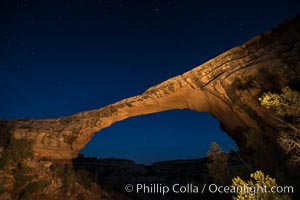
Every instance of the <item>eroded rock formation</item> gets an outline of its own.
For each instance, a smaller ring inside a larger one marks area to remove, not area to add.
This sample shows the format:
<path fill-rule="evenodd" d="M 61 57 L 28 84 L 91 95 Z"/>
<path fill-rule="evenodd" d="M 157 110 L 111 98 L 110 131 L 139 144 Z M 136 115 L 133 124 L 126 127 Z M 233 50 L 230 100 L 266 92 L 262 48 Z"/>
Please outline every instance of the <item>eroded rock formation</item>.
<path fill-rule="evenodd" d="M 146 90 L 143 94 L 122 100 L 99 109 L 79 113 L 69 116 L 52 119 L 27 119 L 5 120 L 0 121 L 1 128 L 11 133 L 17 138 L 28 138 L 34 140 L 34 150 L 36 154 L 55 159 L 71 159 L 76 157 L 78 153 L 90 140 L 95 133 L 106 127 L 110 126 L 114 123 L 130 117 L 174 109 L 189 109 L 204 112 L 208 112 L 220 120 L 222 127 L 237 143 L 243 151 L 245 138 L 241 131 L 250 127 L 260 131 L 270 144 L 276 146 L 276 136 L 273 131 L 277 129 L 277 124 L 272 117 L 272 113 L 259 104 L 258 97 L 265 91 L 276 91 L 287 85 L 300 85 L 300 15 L 269 31 L 262 34 L 239 46 L 229 50 L 201 65 L 181 75 L 174 77 Z M 277 150 L 272 149 L 272 153 Z"/>

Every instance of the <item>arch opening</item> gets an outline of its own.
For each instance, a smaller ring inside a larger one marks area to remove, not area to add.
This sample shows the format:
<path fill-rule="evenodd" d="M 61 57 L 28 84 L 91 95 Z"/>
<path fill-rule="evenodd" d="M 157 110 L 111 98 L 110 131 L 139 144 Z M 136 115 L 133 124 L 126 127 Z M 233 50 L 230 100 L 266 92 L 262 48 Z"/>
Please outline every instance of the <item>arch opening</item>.
<path fill-rule="evenodd" d="M 93 136 L 91 140 L 80 153 L 86 157 L 113 158 L 133 160 L 134 162 L 144 164 L 150 164 L 161 161 L 172 160 L 181 160 L 196 159 L 206 157 L 207 152 L 210 148 L 210 142 L 217 142 L 223 150 L 227 152 L 238 149 L 234 140 L 221 130 L 218 119 L 207 113 L 190 110 L 170 110 L 164 112 L 156 113 L 130 118 L 115 124 L 108 128 L 102 130 Z"/>

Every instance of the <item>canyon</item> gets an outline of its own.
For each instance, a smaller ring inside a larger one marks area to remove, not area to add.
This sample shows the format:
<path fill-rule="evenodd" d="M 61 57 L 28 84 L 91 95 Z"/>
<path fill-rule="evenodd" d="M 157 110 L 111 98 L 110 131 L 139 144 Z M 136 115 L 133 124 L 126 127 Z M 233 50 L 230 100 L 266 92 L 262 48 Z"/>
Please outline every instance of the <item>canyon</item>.
<path fill-rule="evenodd" d="M 300 79 L 300 14 L 269 31 L 264 32 L 241 45 L 231 49 L 193 69 L 187 72 L 167 80 L 148 89 L 142 94 L 122 100 L 101 108 L 52 119 L 28 119 L 0 120 L 1 133 L 10 134 L 17 139 L 29 139 L 33 141 L 33 150 L 36 157 L 44 157 L 55 160 L 64 159 L 74 159 L 92 138 L 94 134 L 112 125 L 117 122 L 131 117 L 175 109 L 187 109 L 210 113 L 220 121 L 221 127 L 228 135 L 234 139 L 242 152 L 258 159 L 261 167 L 267 169 L 275 165 L 285 168 L 284 153 L 277 143 L 276 131 L 280 128 L 278 123 L 274 118 L 274 112 L 261 106 L 258 99 L 264 92 L 277 91 L 288 85 L 299 91 Z M 264 152 L 257 152 L 250 147 L 246 147 L 246 136 L 245 131 L 253 129 L 260 133 L 266 147 Z"/>

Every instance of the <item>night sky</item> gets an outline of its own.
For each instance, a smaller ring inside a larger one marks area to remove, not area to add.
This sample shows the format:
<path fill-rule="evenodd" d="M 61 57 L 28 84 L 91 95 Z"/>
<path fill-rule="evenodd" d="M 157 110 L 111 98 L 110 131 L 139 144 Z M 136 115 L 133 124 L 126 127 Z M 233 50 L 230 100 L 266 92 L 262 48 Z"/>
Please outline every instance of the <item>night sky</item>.
<path fill-rule="evenodd" d="M 256 35 L 277 25 L 300 12 L 300 0 L 267 1 L 257 0 L 249 1 L 183 0 L 179 1 L 155 0 L 60 0 L 26 1 L 0 0 L 0 118 L 6 119 L 21 118 L 50 118 L 64 116 L 87 110 L 98 108 L 141 93 L 148 88 L 174 76 L 185 72 L 229 49 L 241 44 Z M 184 110 L 176 110 L 131 118 L 115 124 L 95 135 L 91 141 L 81 153 L 87 156 L 124 158 L 147 164 L 164 160 L 201 158 L 206 155 L 211 141 L 217 141 L 223 149 L 228 151 L 236 147 L 232 139 L 219 129 L 219 121 L 206 113 Z"/>

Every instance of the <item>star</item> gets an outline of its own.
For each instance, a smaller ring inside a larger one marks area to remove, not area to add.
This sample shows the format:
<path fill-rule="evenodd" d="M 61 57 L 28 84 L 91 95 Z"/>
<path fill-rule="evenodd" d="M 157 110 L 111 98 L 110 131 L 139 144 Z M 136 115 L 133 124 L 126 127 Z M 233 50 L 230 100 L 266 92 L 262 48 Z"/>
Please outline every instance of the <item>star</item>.
<path fill-rule="evenodd" d="M 155 8 L 154 11 L 154 12 L 158 12 L 159 10 L 159 8 Z"/>

